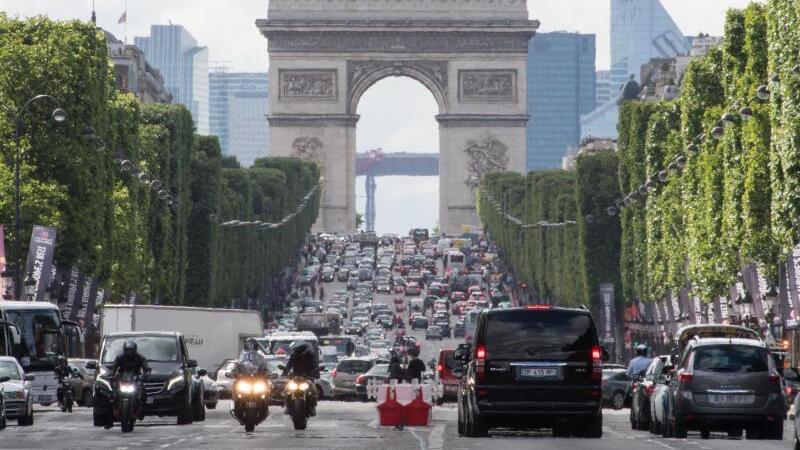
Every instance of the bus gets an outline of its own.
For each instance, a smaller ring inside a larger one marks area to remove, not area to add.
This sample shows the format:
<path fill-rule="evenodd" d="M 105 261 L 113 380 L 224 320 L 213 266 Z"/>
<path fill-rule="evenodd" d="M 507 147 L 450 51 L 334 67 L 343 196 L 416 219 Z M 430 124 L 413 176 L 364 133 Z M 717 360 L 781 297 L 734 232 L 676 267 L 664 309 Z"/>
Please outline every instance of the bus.
<path fill-rule="evenodd" d="M 31 392 L 35 403 L 47 406 L 57 401 L 58 378 L 54 371 L 56 363 L 62 358 L 84 358 L 84 334 L 81 326 L 74 322 L 62 319 L 60 310 L 55 304 L 44 302 L 0 301 L 0 319 L 14 325 L 19 333 L 19 344 L 13 346 L 12 355 L 20 362 L 26 373 L 34 375 L 35 379 L 31 383 Z"/>
<path fill-rule="evenodd" d="M 446 275 L 457 274 L 465 271 L 466 267 L 465 259 L 465 255 L 461 252 L 456 250 L 448 250 L 443 257 L 443 263 Z"/>
<path fill-rule="evenodd" d="M 430 238 L 428 229 L 420 228 L 416 228 L 411 231 L 411 237 L 413 237 L 415 244 L 419 245 L 421 242 L 428 241 Z"/>
<path fill-rule="evenodd" d="M 340 314 L 334 313 L 304 313 L 298 315 L 295 322 L 295 329 L 300 332 L 305 331 L 309 331 L 313 333 L 317 336 L 338 335 L 342 333 L 342 319 Z"/>

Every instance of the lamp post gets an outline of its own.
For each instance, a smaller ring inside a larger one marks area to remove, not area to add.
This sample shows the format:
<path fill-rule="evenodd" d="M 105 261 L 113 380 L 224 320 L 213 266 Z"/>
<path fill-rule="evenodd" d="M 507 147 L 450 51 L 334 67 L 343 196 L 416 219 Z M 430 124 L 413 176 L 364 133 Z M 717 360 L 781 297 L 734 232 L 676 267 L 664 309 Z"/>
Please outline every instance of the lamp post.
<path fill-rule="evenodd" d="M 15 211 L 14 222 L 14 251 L 13 272 L 15 296 L 17 299 L 21 294 L 19 288 L 21 287 L 20 278 L 22 274 L 22 257 L 20 253 L 20 223 L 21 195 L 20 184 L 21 146 L 18 141 L 25 133 L 25 129 L 24 114 L 28 107 L 38 102 L 47 101 L 56 105 L 56 108 L 49 114 L 49 120 L 57 124 L 62 124 L 66 122 L 67 118 L 67 114 L 65 110 L 61 108 L 59 101 L 50 95 L 41 94 L 33 97 L 26 101 L 21 107 L 17 109 L 15 116 L 15 127 L 14 136 L 17 141 L 17 146 L 13 161 L 14 169 L 14 187 L 15 191 L 14 204 Z"/>

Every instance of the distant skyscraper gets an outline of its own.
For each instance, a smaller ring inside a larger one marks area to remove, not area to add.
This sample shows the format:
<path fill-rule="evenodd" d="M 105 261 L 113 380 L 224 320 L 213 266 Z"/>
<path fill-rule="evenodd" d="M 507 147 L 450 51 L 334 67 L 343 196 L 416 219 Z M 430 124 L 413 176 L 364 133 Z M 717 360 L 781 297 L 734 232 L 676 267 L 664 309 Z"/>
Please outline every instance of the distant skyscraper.
<path fill-rule="evenodd" d="M 596 50 L 595 35 L 558 32 L 554 33 L 540 33 L 530 41 L 528 65 L 528 110 L 530 117 L 527 133 L 527 171 L 560 168 L 564 156 L 569 148 L 577 148 L 580 143 L 581 135 L 579 119 L 581 115 L 591 112 L 595 106 L 595 62 Z"/>
<path fill-rule="evenodd" d="M 220 71 L 209 73 L 210 99 L 210 133 L 219 137 L 223 155 L 234 155 L 243 167 L 251 166 L 256 158 L 267 156 L 269 131 L 266 117 L 268 102 L 268 75 L 264 73 L 227 73 Z"/>
<path fill-rule="evenodd" d="M 601 105 L 609 102 L 612 98 L 611 84 L 610 77 L 611 73 L 610 70 L 600 70 L 596 72 L 596 105 Z"/>
<path fill-rule="evenodd" d="M 611 69 L 610 80 L 611 102 L 616 102 L 619 91 L 632 75 L 636 81 L 640 79 L 641 66 L 649 62 L 651 58 L 669 58 L 681 55 L 688 55 L 691 49 L 688 41 L 659 0 L 611 0 Z M 581 118 L 582 136 L 606 137 L 617 138 L 618 107 L 607 103 L 598 106 L 597 110 Z"/>
<path fill-rule="evenodd" d="M 143 50 L 149 62 L 158 69 L 164 77 L 166 87 L 171 93 L 175 102 L 183 104 L 191 111 L 198 133 L 203 134 L 209 134 L 208 87 L 208 47 L 199 47 L 196 41 L 188 31 L 179 25 L 152 25 L 150 37 L 135 37 L 135 45 Z"/>

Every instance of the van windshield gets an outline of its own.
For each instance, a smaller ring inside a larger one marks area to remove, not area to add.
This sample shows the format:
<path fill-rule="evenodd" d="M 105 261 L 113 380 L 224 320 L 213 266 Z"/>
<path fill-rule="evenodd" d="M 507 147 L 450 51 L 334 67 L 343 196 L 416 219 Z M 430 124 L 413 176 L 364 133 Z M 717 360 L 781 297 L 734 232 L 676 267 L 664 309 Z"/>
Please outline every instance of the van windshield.
<path fill-rule="evenodd" d="M 134 340 L 137 344 L 137 352 L 141 355 L 149 362 L 178 362 L 178 342 L 175 337 L 163 336 L 120 336 L 107 339 L 103 347 L 102 364 L 108 364 L 113 363 L 116 357 L 122 353 L 124 344 L 129 340 Z"/>
<path fill-rule="evenodd" d="M 765 349 L 760 347 L 741 345 L 716 345 L 712 346 L 701 346 L 696 349 L 694 359 L 694 369 L 698 371 L 715 372 L 738 373 L 764 372 L 768 371 L 767 353 Z"/>
<path fill-rule="evenodd" d="M 577 352 L 588 352 L 598 343 L 595 327 L 590 315 L 578 312 L 554 310 L 545 311 L 523 310 L 510 310 L 491 314 L 487 319 L 485 343 L 489 359 L 527 359 L 545 357 L 550 355 Z"/>

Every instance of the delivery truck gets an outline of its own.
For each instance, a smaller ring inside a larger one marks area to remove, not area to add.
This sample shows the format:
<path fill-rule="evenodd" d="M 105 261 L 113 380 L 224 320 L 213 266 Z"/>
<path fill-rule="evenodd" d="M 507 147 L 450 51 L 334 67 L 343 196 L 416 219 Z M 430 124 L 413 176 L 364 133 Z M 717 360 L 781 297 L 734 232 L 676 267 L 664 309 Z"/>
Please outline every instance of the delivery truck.
<path fill-rule="evenodd" d="M 142 305 L 107 305 L 102 308 L 101 317 L 102 333 L 159 331 L 180 332 L 184 337 L 190 357 L 198 361 L 198 366 L 206 369 L 210 372 L 215 369 L 226 359 L 238 357 L 244 341 L 250 337 L 260 338 L 264 335 L 262 321 L 257 311 L 246 310 Z"/>

